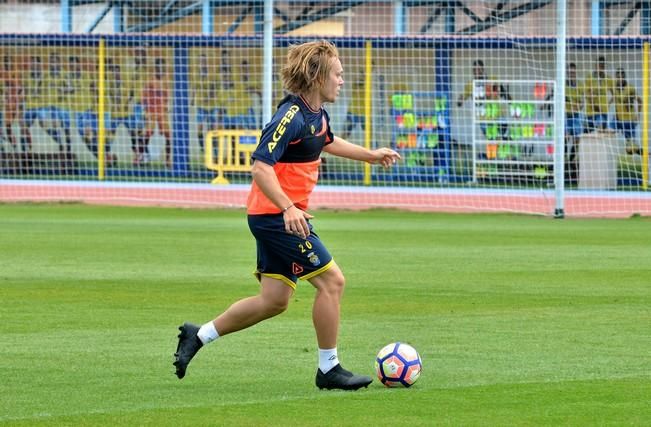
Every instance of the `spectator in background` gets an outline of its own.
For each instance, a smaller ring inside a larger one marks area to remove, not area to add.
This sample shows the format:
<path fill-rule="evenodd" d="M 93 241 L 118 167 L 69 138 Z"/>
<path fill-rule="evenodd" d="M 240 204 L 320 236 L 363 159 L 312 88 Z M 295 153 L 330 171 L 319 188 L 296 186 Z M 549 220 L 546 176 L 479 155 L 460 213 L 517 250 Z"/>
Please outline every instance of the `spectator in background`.
<path fill-rule="evenodd" d="M 95 129 L 97 119 L 93 104 L 96 97 L 93 97 L 90 85 L 91 79 L 83 68 L 81 62 L 80 57 L 76 55 L 72 55 L 68 57 L 69 67 L 69 71 L 67 75 L 68 83 L 71 88 L 68 109 L 74 114 L 73 118 L 77 127 L 77 131 L 88 148 L 94 147 L 92 151 L 96 154 L 96 141 L 94 137 L 86 138 L 85 129 L 93 127 L 93 120 L 95 123 Z"/>
<path fill-rule="evenodd" d="M 582 92 L 584 93 L 585 109 L 585 132 L 592 132 L 606 129 L 608 120 L 608 113 L 610 101 L 609 94 L 612 94 L 614 86 L 614 80 L 607 75 L 606 70 L 606 62 L 604 56 L 599 56 L 595 64 L 595 70 L 584 81 L 582 87 Z"/>
<path fill-rule="evenodd" d="M 17 120 L 21 121 L 22 104 L 24 96 L 22 82 L 19 73 L 15 70 L 11 57 L 5 53 L 2 60 L 2 68 L 0 71 L 0 124 L 2 128 L 0 131 L 4 130 L 7 140 L 16 151 L 19 147 L 19 143 L 21 140 L 22 129 L 19 125 L 18 129 L 18 134 L 14 135 L 13 128 Z M 27 147 L 21 147 L 24 152 Z"/>
<path fill-rule="evenodd" d="M 192 74 L 191 89 L 191 100 L 196 109 L 196 116 L 199 145 L 202 151 L 204 150 L 204 139 L 207 132 L 215 128 L 217 119 L 218 87 L 215 70 L 210 67 L 206 53 L 202 52 L 199 56 L 196 71 Z"/>
<path fill-rule="evenodd" d="M 372 117 L 371 121 L 372 137 L 373 142 L 384 138 L 383 135 L 392 135 L 393 120 L 391 106 L 390 84 L 387 79 L 386 69 L 374 61 L 372 61 L 373 84 L 372 89 Z"/>
<path fill-rule="evenodd" d="M 107 102 L 106 109 L 109 113 L 109 119 L 106 127 L 109 133 L 109 138 L 106 145 L 106 153 L 110 153 L 112 145 L 116 140 L 120 126 L 125 127 L 133 144 L 135 137 L 135 131 L 131 127 L 129 97 L 129 86 L 125 81 L 120 64 L 110 58 L 107 62 L 107 85 L 106 89 L 107 95 Z M 142 150 L 139 155 L 134 156 L 134 164 L 139 165 L 142 161 L 143 157 Z M 112 156 L 108 157 L 113 160 Z"/>
<path fill-rule="evenodd" d="M 476 93 L 473 94 L 473 81 L 496 80 L 494 76 L 487 77 L 483 61 L 479 59 L 473 61 L 472 68 L 473 79 L 467 82 L 462 93 L 458 98 L 457 103 L 457 107 L 462 107 L 465 100 L 472 98 L 482 100 L 492 100 L 500 98 L 500 89 L 499 85 L 491 83 L 478 83 L 476 86 Z"/>
<path fill-rule="evenodd" d="M 579 84 L 577 78 L 577 69 L 575 63 L 569 63 L 567 67 L 566 76 L 565 99 L 565 130 L 566 174 L 566 181 L 569 183 L 576 183 L 578 178 L 578 161 L 577 157 L 579 137 L 582 133 L 582 121 L 581 112 L 584 106 L 584 96 L 583 89 Z"/>
<path fill-rule="evenodd" d="M 220 64 L 219 71 L 220 75 L 226 74 L 230 74 L 232 71 L 230 55 L 230 52 L 226 49 L 222 49 L 220 53 Z"/>
<path fill-rule="evenodd" d="M 127 63 L 125 83 L 128 88 L 129 113 L 128 126 L 132 135 L 131 147 L 133 152 L 134 160 L 134 164 L 138 165 L 148 160 L 149 156 L 142 95 L 147 80 L 149 75 L 149 70 L 147 64 L 147 52 L 145 48 L 138 47 L 133 50 L 133 62 Z"/>
<path fill-rule="evenodd" d="M 82 64 L 79 56 L 73 55 L 69 57 L 70 68 L 69 75 L 69 83 L 72 89 L 69 106 L 69 110 L 74 113 L 77 130 L 82 140 L 86 146 L 93 154 L 96 158 L 98 155 L 98 146 L 97 135 L 98 125 L 97 108 L 98 100 L 97 85 L 94 78 L 89 73 Z M 107 165 L 112 165 L 115 161 L 115 157 L 108 150 L 105 156 Z M 108 149 L 111 145 L 106 145 Z"/>
<path fill-rule="evenodd" d="M 356 74 L 351 85 L 351 93 L 342 137 L 348 140 L 358 123 L 363 133 L 365 129 L 365 78 L 364 74 L 360 69 Z"/>
<path fill-rule="evenodd" d="M 495 76 L 488 77 L 486 73 L 483 60 L 478 59 L 473 61 L 472 68 L 473 80 L 467 82 L 462 93 L 457 100 L 457 106 L 462 107 L 465 100 L 470 99 L 482 101 L 486 101 L 503 99 L 506 100 L 511 99 L 507 86 L 501 85 L 490 81 L 498 80 Z M 502 138 L 508 138 L 508 124 L 502 122 L 497 129 Z M 482 116 L 487 115 L 487 107 L 489 107 L 489 103 L 485 103 L 480 106 Z M 479 126 L 483 135 L 486 136 L 487 132 L 487 125 L 482 122 Z M 501 106 L 494 104 L 494 113 L 501 116 Z M 532 147 L 523 147 L 526 149 L 532 149 Z M 477 80 L 477 83 L 472 83 Z"/>
<path fill-rule="evenodd" d="M 235 86 L 232 77 L 232 71 L 230 62 L 230 58 L 228 50 L 224 49 L 221 52 L 221 60 L 219 68 L 218 108 L 217 127 L 224 129 L 231 129 L 233 128 L 227 118 L 227 112 L 231 106 L 233 104 L 237 102 L 234 91 Z"/>
<path fill-rule="evenodd" d="M 642 106 L 642 100 L 638 95 L 634 87 L 627 82 L 624 69 L 620 67 L 616 70 L 615 79 L 615 84 L 613 88 L 613 95 L 615 106 L 615 129 L 622 134 L 626 141 L 626 149 L 629 154 L 640 153 L 640 148 L 636 143 L 636 132 L 639 116 Z"/>
<path fill-rule="evenodd" d="M 23 152 L 31 152 L 32 148 L 32 137 L 30 127 L 38 123 L 43 127 L 48 115 L 46 91 L 46 86 L 41 57 L 37 54 L 31 54 L 29 61 L 29 69 L 27 73 L 24 77 L 25 95 L 23 120 L 21 127 L 24 131 Z"/>
<path fill-rule="evenodd" d="M 60 153 L 64 153 L 67 159 L 71 157 L 70 124 L 71 126 L 69 107 L 72 88 L 62 66 L 61 57 L 58 52 L 52 51 L 49 56 L 48 72 L 46 76 L 46 96 L 48 107 L 48 116 L 45 125 L 45 130 L 55 141 L 59 147 Z"/>
<path fill-rule="evenodd" d="M 170 118 L 169 120 L 170 108 L 170 92 L 166 62 L 164 58 L 156 58 L 154 61 L 154 73 L 145 85 L 142 96 L 145 110 L 146 124 L 146 149 L 149 140 L 157 128 L 159 132 L 165 139 L 165 163 L 167 167 L 172 167 L 171 139 Z"/>
<path fill-rule="evenodd" d="M 248 109 L 244 125 L 245 129 L 256 129 L 262 126 L 259 110 L 256 112 L 255 106 L 261 105 L 262 101 L 262 91 L 258 81 L 252 78 L 252 70 L 249 61 L 245 59 L 242 59 L 240 67 L 239 74 L 241 86 L 246 98 L 243 107 Z"/>
<path fill-rule="evenodd" d="M 219 126 L 225 129 L 253 129 L 255 121 L 253 118 L 253 106 L 251 97 L 246 88 L 245 81 L 240 73 L 242 72 L 241 68 L 236 70 L 231 66 L 230 55 L 228 51 L 224 49 L 221 54 L 222 60 L 220 67 L 220 71 L 219 110 L 218 114 L 219 118 Z M 239 74 L 235 75 L 235 70 Z"/>
<path fill-rule="evenodd" d="M 218 127 L 228 130 L 235 130 L 239 129 L 250 130 L 256 129 L 256 116 L 253 105 L 253 98 L 259 90 L 251 80 L 250 75 L 251 71 L 250 66 L 247 60 L 243 60 L 240 64 L 240 66 L 235 68 L 231 67 L 230 55 L 229 51 L 224 49 L 222 52 L 222 61 L 220 67 L 220 78 L 218 118 Z M 246 160 L 246 154 L 240 151 L 239 163 L 244 164 Z M 235 158 L 236 154 L 235 144 L 232 144 L 232 151 L 231 155 Z M 249 138 L 253 143 L 255 139 Z M 245 139 L 240 139 L 241 143 Z"/>
<path fill-rule="evenodd" d="M 4 64 L 4 58 L 9 56 L 5 54 L 0 50 L 0 54 L 3 59 L 3 63 L 0 67 L 0 137 L 5 127 L 4 122 L 4 115 L 3 108 L 2 104 L 4 103 L 5 93 L 5 86 L 6 72 Z M 0 144 L 0 152 L 3 152 L 3 148 Z M 7 140 L 10 137 L 6 136 Z"/>
<path fill-rule="evenodd" d="M 3 107 L 5 95 L 5 88 L 6 72 L 4 64 L 4 58 L 8 56 L 1 51 L 0 52 L 3 58 L 3 63 L 0 67 L 0 137 L 5 128 L 4 115 Z M 0 144 L 0 153 L 3 152 L 3 148 Z M 9 139 L 9 135 L 7 135 L 6 138 Z"/>

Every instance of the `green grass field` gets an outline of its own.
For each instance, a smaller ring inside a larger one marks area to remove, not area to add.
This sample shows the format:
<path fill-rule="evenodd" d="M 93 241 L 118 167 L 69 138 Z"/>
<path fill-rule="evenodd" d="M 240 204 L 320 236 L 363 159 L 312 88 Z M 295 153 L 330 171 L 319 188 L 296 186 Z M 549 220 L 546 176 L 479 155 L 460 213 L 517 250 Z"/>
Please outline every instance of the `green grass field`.
<path fill-rule="evenodd" d="M 0 425 L 227 425 L 231 426 L 520 425 L 649 425 L 651 421 L 651 219 L 603 220 L 567 220 L 511 215 L 445 215 L 389 211 L 343 212 L 316 211 L 315 226 L 349 279 L 343 303 L 339 353 L 345 367 L 372 376 L 374 354 L 389 341 L 408 341 L 420 351 L 424 365 L 423 375 L 412 389 L 386 389 L 378 381 L 358 392 L 319 391 L 313 384 L 317 357 L 311 319 L 312 287 L 302 281 L 286 314 L 220 340 L 200 352 L 181 382 L 172 373 L 177 327 L 183 321 L 205 322 L 235 300 L 258 291 L 252 274 L 256 251 L 242 211 L 101 207 L 77 205 L 0 205 Z"/>

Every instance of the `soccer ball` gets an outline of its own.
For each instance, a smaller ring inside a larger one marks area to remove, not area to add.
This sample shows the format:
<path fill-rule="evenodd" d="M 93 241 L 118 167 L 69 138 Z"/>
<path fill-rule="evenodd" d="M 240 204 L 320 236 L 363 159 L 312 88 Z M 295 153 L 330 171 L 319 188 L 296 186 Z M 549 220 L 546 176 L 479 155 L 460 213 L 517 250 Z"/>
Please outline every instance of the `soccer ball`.
<path fill-rule="evenodd" d="M 399 342 L 395 342 L 387 345 L 378 352 L 375 362 L 376 373 L 380 381 L 387 387 L 409 387 L 415 383 L 421 374 L 422 364 L 421 359 L 417 351 L 411 346 L 407 344 Z"/>

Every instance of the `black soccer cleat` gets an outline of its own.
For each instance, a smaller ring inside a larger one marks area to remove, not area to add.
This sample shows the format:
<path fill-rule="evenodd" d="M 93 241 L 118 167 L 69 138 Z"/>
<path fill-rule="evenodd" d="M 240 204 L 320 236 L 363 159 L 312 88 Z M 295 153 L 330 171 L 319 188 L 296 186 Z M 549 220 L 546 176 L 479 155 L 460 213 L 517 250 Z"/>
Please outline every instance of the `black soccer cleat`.
<path fill-rule="evenodd" d="M 186 322 L 178 328 L 181 332 L 178 336 L 179 340 L 175 354 L 175 362 L 172 363 L 176 368 L 176 374 L 179 379 L 182 379 L 185 375 L 187 366 L 191 360 L 203 345 L 197 334 L 199 330 L 198 326 Z"/>
<path fill-rule="evenodd" d="M 326 389 L 330 390 L 334 389 L 349 390 L 356 390 L 362 387 L 367 387 L 372 381 L 371 377 L 354 374 L 346 370 L 338 364 L 330 370 L 324 375 L 320 369 L 317 369 L 316 380 L 316 386 L 320 389 Z"/>

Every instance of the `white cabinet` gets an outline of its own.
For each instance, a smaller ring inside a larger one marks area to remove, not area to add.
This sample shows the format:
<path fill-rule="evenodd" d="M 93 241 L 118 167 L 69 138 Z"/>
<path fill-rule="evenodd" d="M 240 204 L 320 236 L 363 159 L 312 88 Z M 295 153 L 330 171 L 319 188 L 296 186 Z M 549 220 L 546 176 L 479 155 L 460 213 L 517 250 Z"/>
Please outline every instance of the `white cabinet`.
<path fill-rule="evenodd" d="M 473 80 L 473 145 L 473 177 L 475 182 L 482 182 L 527 185 L 553 181 L 553 164 L 555 135 L 554 124 L 554 81 L 546 80 Z"/>

